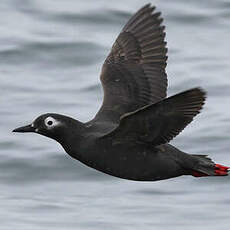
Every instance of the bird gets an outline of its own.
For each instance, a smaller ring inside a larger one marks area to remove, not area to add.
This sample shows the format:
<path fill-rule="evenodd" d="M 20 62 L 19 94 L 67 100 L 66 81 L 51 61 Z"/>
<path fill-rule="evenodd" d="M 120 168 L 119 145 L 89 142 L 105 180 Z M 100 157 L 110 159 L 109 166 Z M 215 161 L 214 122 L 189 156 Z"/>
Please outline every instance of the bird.
<path fill-rule="evenodd" d="M 174 138 L 189 124 L 193 121 L 194 117 L 199 114 L 205 102 L 206 92 L 200 87 L 188 89 L 170 97 L 166 97 L 168 84 L 166 70 L 167 58 L 167 50 L 165 38 L 165 28 L 161 14 L 150 3 L 140 9 L 128 20 L 115 41 L 109 54 L 103 64 L 100 77 L 103 88 L 104 96 L 101 107 L 93 119 L 84 123 L 68 116 L 52 113 L 42 114 L 30 124 L 13 130 L 13 132 L 30 132 L 42 135 L 57 141 L 70 156 L 88 166 L 109 175 L 124 179 L 138 181 L 157 181 L 187 175 L 196 177 L 219 176 L 228 176 L 229 167 L 216 163 L 206 155 L 189 154 L 180 150 L 169 143 Z"/>

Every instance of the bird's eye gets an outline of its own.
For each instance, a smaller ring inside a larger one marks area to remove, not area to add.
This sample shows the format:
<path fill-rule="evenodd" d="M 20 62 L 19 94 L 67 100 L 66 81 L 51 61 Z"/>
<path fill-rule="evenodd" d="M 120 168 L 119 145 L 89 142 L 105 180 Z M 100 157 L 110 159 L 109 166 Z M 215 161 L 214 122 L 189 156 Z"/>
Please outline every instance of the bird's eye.
<path fill-rule="evenodd" d="M 51 117 L 47 117 L 44 121 L 45 124 L 47 128 L 53 128 L 53 127 L 58 125 L 61 123 L 55 119 L 54 118 L 50 116 Z"/>
<path fill-rule="evenodd" d="M 50 120 L 46 123 L 50 126 L 53 124 L 53 121 Z"/>

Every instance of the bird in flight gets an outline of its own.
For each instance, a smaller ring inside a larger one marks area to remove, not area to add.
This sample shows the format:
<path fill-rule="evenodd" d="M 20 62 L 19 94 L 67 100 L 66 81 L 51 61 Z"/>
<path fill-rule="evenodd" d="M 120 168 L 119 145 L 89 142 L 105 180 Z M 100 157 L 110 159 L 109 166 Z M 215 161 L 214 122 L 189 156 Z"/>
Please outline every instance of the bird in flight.
<path fill-rule="evenodd" d="M 66 116 L 52 113 L 43 114 L 37 118 L 29 125 L 15 129 L 14 132 L 33 132 L 53 139 L 60 143 L 68 154 L 88 166 L 110 175 L 125 179 L 140 181 L 156 181 L 186 175 L 191 175 L 195 177 L 212 176 L 227 176 L 229 167 L 214 163 L 207 155 L 197 155 L 185 153 L 168 143 L 185 128 L 201 110 L 205 101 L 205 92 L 200 88 L 193 88 L 170 97 L 166 97 L 167 85 L 167 76 L 165 71 L 167 59 L 167 51 L 165 39 L 165 28 L 162 24 L 161 12 L 156 12 L 155 7 L 147 4 L 134 14 L 123 28 L 112 47 L 110 52 L 103 65 L 100 77 L 104 92 L 104 99 L 101 107 L 93 119 L 85 123 Z"/>

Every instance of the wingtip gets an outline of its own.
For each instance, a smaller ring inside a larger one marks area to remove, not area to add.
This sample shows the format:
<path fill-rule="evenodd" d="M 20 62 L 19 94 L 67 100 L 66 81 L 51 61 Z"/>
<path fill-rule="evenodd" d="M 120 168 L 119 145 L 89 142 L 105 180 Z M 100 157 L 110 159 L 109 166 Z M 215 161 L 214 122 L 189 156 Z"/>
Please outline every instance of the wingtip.
<path fill-rule="evenodd" d="M 204 94 L 206 94 L 206 90 L 199 86 L 194 88 L 195 89 L 196 89 L 200 91 Z"/>
<path fill-rule="evenodd" d="M 197 87 L 193 88 L 190 90 L 191 92 L 194 96 L 194 97 L 199 98 L 200 102 L 200 107 L 198 113 L 200 113 L 203 108 L 207 97 L 207 93 L 206 92 L 202 87 Z"/>
<path fill-rule="evenodd" d="M 141 8 L 150 8 L 151 7 L 151 3 L 150 2 L 146 4 Z"/>
<path fill-rule="evenodd" d="M 190 92 L 192 94 L 196 95 L 200 95 L 206 98 L 207 93 L 206 92 L 202 87 L 198 86 L 199 87 L 195 87 L 185 91 L 183 92 L 186 93 L 186 92 L 189 93 Z"/>
<path fill-rule="evenodd" d="M 156 7 L 157 6 L 155 6 L 150 3 L 148 3 L 146 4 L 138 10 L 138 12 L 148 10 L 146 11 L 151 12 L 155 11 Z"/>
<path fill-rule="evenodd" d="M 197 93 L 195 94 L 198 94 L 203 97 L 203 101 L 205 101 L 207 97 L 207 92 L 201 87 L 196 87 L 192 89 L 191 90 L 195 92 Z"/>
<path fill-rule="evenodd" d="M 151 8 L 155 9 L 157 7 L 155 6 L 150 2 L 148 3 L 147 3 L 142 7 L 145 8 Z"/>

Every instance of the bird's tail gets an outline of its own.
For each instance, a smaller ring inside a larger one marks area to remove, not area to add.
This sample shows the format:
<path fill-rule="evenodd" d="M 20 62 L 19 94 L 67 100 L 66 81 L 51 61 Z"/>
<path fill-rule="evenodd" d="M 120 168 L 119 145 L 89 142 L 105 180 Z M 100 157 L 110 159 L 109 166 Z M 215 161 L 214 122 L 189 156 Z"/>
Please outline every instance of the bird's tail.
<path fill-rule="evenodd" d="M 217 164 L 210 159 L 207 155 L 191 155 L 199 159 L 199 162 L 192 171 L 192 176 L 196 177 L 213 176 L 227 176 L 230 167 L 225 166 L 218 164 Z"/>

